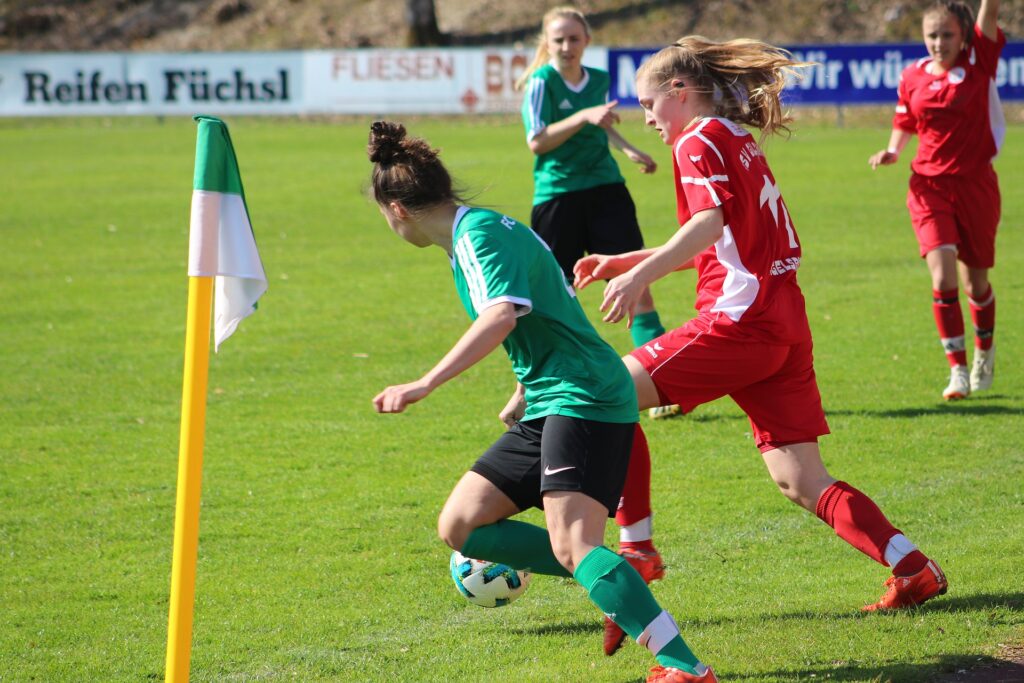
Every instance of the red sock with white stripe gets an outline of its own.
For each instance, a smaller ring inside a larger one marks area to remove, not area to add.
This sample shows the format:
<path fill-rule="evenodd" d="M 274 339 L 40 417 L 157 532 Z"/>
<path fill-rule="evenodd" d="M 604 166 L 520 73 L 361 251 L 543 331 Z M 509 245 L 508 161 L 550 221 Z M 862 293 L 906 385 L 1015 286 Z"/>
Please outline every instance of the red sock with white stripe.
<path fill-rule="evenodd" d="M 989 286 L 988 293 L 979 299 L 969 299 L 970 314 L 975 331 L 975 345 L 977 349 L 986 350 L 992 348 L 995 323 L 996 305 L 993 288 Z"/>
<path fill-rule="evenodd" d="M 965 347 L 963 314 L 960 305 L 957 287 L 949 290 L 933 290 L 933 312 L 941 343 L 952 368 L 958 365 L 967 366 L 967 359 Z"/>
<path fill-rule="evenodd" d="M 834 529 L 838 536 L 880 564 L 892 567 L 895 575 L 904 576 L 914 574 L 924 568 L 927 558 L 899 530 L 894 527 L 870 498 L 845 482 L 836 481 L 821 494 L 816 506 L 816 515 Z"/>
<path fill-rule="evenodd" d="M 648 444 L 642 428 L 637 423 L 627 474 L 615 519 L 620 528 L 620 548 L 653 551 L 650 488 L 651 465 Z"/>

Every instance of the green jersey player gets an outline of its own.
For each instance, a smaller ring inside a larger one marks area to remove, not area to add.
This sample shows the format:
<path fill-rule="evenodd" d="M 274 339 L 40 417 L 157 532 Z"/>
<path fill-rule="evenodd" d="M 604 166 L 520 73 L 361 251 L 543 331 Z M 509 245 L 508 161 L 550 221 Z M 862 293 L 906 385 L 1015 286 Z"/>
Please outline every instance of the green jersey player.
<path fill-rule="evenodd" d="M 417 247 L 441 246 L 451 258 L 456 287 L 473 323 L 445 356 L 419 380 L 387 387 L 372 400 L 378 413 L 399 413 L 503 345 L 510 358 L 519 389 L 505 412 L 511 425 L 456 484 L 440 514 L 437 533 L 451 547 L 465 555 L 543 574 L 574 577 L 587 591 L 592 601 L 636 641 L 649 649 L 662 667 L 680 667 L 701 672 L 702 683 L 713 681 L 715 676 L 690 651 L 671 616 L 659 606 L 641 576 L 627 560 L 602 545 L 607 517 L 614 516 L 634 444 L 639 443 L 636 398 L 629 374 L 613 349 L 600 339 L 575 299 L 575 294 L 547 247 L 530 229 L 514 220 L 491 211 L 463 207 L 436 152 L 421 139 L 407 138 L 402 125 L 380 121 L 372 125 L 368 153 L 373 164 L 373 195 L 393 232 Z M 509 518 L 529 507 L 543 508 L 547 529 Z"/>

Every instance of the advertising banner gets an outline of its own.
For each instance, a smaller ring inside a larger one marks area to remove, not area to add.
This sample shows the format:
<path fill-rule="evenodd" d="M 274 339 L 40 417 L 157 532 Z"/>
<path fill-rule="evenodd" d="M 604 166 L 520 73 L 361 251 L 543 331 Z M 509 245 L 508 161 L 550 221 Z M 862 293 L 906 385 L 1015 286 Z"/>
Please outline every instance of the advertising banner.
<path fill-rule="evenodd" d="M 380 114 L 403 113 L 444 114 L 519 111 L 522 95 L 514 90 L 514 83 L 532 59 L 534 51 L 509 48 L 405 50 L 368 49 L 306 52 L 305 61 L 306 111 L 317 113 L 341 113 Z M 602 48 L 589 48 L 585 54 L 584 64 L 604 69 L 607 61 L 607 51 Z"/>
<path fill-rule="evenodd" d="M 0 116 L 256 114 L 463 114 L 519 111 L 522 96 L 512 85 L 533 58 L 533 50 L 506 48 L 465 48 L 457 49 L 374 49 L 233 53 L 100 53 L 0 54 Z M 804 78 L 791 82 L 784 95 L 789 104 L 845 105 L 895 102 L 895 91 L 903 66 L 925 55 L 922 44 L 906 44 L 790 46 L 796 58 L 815 63 L 804 71 Z M 611 98 L 635 108 L 635 70 L 656 48 L 612 49 L 590 46 L 585 54 L 585 64 L 611 72 Z M 1003 101 L 1024 101 L 1024 41 L 1007 44 L 1000 61 L 997 82 Z"/>
<path fill-rule="evenodd" d="M 903 68 L 914 61 L 928 55 L 922 43 L 897 44 L 825 45 L 796 45 L 787 47 L 797 60 L 814 62 L 815 66 L 803 69 L 803 78 L 790 82 L 783 98 L 790 104 L 829 105 L 883 104 L 896 102 L 896 90 Z M 659 49 L 613 49 L 608 50 L 608 69 L 611 75 L 612 97 L 619 99 L 623 106 L 638 106 L 634 84 L 636 70 L 642 62 Z M 1001 56 L 996 82 L 1002 101 L 1024 101 L 1024 42 L 1013 42 L 1006 45 Z"/>
<path fill-rule="evenodd" d="M 62 115 L 98 115 L 228 113 L 294 113 L 303 111 L 302 52 L 272 52 L 268 53 L 227 53 L 135 54 L 73 53 L 0 55 L 0 116 Z"/>

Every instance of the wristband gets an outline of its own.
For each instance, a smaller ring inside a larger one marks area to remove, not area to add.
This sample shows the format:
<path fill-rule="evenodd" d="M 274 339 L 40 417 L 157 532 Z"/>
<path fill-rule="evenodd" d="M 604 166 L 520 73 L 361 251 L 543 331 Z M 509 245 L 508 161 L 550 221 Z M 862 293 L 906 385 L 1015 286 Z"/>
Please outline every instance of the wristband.
<path fill-rule="evenodd" d="M 886 150 L 887 153 L 899 156 L 899 151 L 897 148 L 893 147 L 888 147 Z"/>

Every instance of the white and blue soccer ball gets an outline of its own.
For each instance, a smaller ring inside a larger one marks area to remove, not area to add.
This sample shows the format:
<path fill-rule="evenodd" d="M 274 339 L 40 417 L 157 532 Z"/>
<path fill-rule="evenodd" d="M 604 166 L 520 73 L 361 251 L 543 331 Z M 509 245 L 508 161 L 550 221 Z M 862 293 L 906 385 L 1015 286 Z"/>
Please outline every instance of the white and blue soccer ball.
<path fill-rule="evenodd" d="M 522 595 L 528 587 L 531 577 L 531 573 L 516 570 L 504 564 L 468 558 L 456 551 L 451 554 L 450 569 L 452 578 L 458 590 L 467 600 L 476 605 L 490 608 L 508 605 Z"/>

